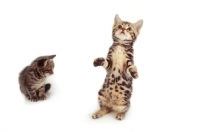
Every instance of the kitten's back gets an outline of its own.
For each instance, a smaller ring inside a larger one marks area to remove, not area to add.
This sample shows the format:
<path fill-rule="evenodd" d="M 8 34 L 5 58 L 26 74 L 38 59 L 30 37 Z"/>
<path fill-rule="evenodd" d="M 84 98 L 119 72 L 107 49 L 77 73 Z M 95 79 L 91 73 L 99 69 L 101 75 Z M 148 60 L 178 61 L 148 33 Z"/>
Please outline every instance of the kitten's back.
<path fill-rule="evenodd" d="M 20 72 L 19 77 L 19 81 L 18 79 L 20 86 L 20 88 L 21 92 L 25 94 L 26 92 L 24 86 L 25 88 L 25 82 L 26 74 L 30 66 L 27 66 Z"/>

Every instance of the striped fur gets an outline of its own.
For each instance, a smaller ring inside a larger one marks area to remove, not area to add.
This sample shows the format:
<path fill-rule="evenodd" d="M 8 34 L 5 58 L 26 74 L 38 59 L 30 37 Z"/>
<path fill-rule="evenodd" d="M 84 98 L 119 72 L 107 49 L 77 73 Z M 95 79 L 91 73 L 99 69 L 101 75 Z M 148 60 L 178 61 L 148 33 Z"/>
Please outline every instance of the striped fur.
<path fill-rule="evenodd" d="M 44 100 L 46 99 L 45 92 L 46 92 L 50 89 L 51 85 L 49 84 L 45 84 L 45 81 L 46 77 L 53 74 L 54 65 L 53 58 L 57 55 L 53 55 L 49 56 L 42 56 L 37 58 L 28 66 L 23 69 L 20 73 L 18 78 L 21 92 L 29 99 L 34 102 L 36 102 L 39 100 Z"/>
<path fill-rule="evenodd" d="M 98 118 L 110 112 L 111 111 L 116 111 L 117 113 L 116 119 L 121 120 L 125 117 L 125 113 L 128 111 L 130 104 L 130 100 L 132 92 L 132 82 L 134 77 L 134 79 L 138 78 L 138 75 L 137 68 L 134 64 L 133 57 L 133 44 L 139 34 L 139 32 L 142 26 L 143 21 L 141 20 L 135 23 L 126 22 L 121 20 L 117 14 L 115 17 L 115 22 L 113 26 L 113 30 L 112 35 L 113 41 L 114 41 L 108 52 L 107 58 L 99 58 L 95 59 L 93 63 L 95 67 L 99 66 L 103 66 L 106 69 L 107 73 L 105 80 L 102 87 L 99 91 L 98 94 L 98 98 L 100 106 L 100 109 L 91 116 L 95 119 Z"/>

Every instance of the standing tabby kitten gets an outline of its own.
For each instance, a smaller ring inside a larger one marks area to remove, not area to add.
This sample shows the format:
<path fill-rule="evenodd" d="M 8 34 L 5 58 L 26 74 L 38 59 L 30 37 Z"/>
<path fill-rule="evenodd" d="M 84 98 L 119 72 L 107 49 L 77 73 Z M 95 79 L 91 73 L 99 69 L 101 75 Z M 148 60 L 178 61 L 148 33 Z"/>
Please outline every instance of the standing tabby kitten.
<path fill-rule="evenodd" d="M 106 59 L 103 58 L 99 58 L 95 59 L 93 63 L 95 67 L 99 66 L 103 66 L 106 69 L 107 73 L 104 83 L 102 87 L 99 91 L 98 94 L 99 94 L 98 98 L 100 106 L 100 109 L 91 116 L 95 119 L 98 118 L 110 112 L 111 111 L 116 111 L 117 113 L 116 119 L 121 120 L 125 117 L 125 114 L 129 108 L 130 104 L 130 100 L 132 91 L 132 78 L 136 79 L 137 77 L 138 79 L 138 74 L 136 66 L 134 65 L 133 56 L 133 50 L 132 46 L 136 39 L 139 34 L 141 28 L 143 24 L 143 20 L 140 20 L 135 23 L 131 23 L 126 21 L 122 21 L 119 17 L 120 16 L 116 15 L 115 18 L 112 35 L 113 39 L 114 42 L 110 48 Z"/>
<path fill-rule="evenodd" d="M 53 74 L 54 65 L 53 58 L 57 55 L 51 55 L 49 56 L 42 56 L 35 59 L 30 65 L 26 67 L 20 72 L 19 79 L 20 89 L 23 94 L 29 99 L 34 102 L 38 101 L 38 99 L 41 100 L 45 100 L 46 98 L 45 93 L 50 89 L 51 85 L 49 84 L 45 84 L 45 81 L 46 77 Z"/>

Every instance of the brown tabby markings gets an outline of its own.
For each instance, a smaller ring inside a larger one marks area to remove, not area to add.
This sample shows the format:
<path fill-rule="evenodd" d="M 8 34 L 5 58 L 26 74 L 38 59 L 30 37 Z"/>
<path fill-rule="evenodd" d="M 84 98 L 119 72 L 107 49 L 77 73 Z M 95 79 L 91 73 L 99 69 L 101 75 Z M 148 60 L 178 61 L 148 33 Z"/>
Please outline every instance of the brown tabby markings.
<path fill-rule="evenodd" d="M 45 84 L 45 81 L 46 77 L 53 74 L 54 65 L 53 58 L 57 55 L 52 55 L 50 56 L 43 56 L 39 57 L 33 61 L 30 65 L 26 67 L 21 71 L 19 75 L 19 79 L 20 89 L 23 94 L 29 99 L 34 102 L 38 101 L 38 99 L 41 100 L 45 100 L 47 96 L 43 95 L 50 89 L 51 85 L 49 84 Z"/>
<path fill-rule="evenodd" d="M 136 66 L 134 65 L 133 58 L 133 51 L 134 51 L 132 47 L 139 33 L 143 21 L 141 20 L 133 24 L 128 22 L 125 22 L 120 19 L 118 15 L 116 15 L 115 18 L 115 23 L 114 23 L 112 35 L 114 42 L 110 48 L 106 59 L 102 58 L 98 58 L 94 60 L 93 64 L 96 68 L 98 66 L 102 66 L 106 69 L 107 73 L 102 89 L 99 90 L 98 94 L 99 94 L 98 98 L 100 106 L 100 110 L 99 110 L 92 115 L 93 119 L 98 118 L 110 112 L 111 111 L 116 111 L 118 112 L 116 117 L 118 120 L 122 120 L 125 116 L 125 114 L 128 110 L 130 105 L 130 101 L 132 90 L 132 78 L 136 79 L 137 77 L 138 79 L 138 74 Z"/>

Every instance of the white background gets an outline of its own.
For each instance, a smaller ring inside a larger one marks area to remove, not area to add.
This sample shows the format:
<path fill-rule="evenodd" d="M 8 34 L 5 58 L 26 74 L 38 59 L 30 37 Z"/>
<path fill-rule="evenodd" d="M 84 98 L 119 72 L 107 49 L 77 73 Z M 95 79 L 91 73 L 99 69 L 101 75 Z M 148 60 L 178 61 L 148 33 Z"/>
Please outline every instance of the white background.
<path fill-rule="evenodd" d="M 150 1 L 144 0 L 117 0 L 113 1 L 103 0 L 100 1 L 90 0 L 19 0 L 15 1 L 7 0 L 0 0 L 0 56 L 1 60 L 0 69 L 0 131 L 3 132 L 72 132 L 76 131 L 115 132 L 200 132 L 200 126 L 200 45 L 200 4 L 199 0 L 154 0 Z M 134 57 L 139 73 L 139 78 L 133 82 L 134 89 L 131 101 L 131 107 L 124 120 L 120 121 L 115 119 L 116 113 L 110 113 L 98 119 L 94 120 L 90 116 L 99 108 L 97 100 L 98 91 L 101 87 L 106 73 L 104 69 L 100 67 L 97 68 L 93 67 L 93 60 L 97 57 L 106 57 L 108 50 L 112 43 L 111 32 L 115 14 L 119 14 L 122 20 L 133 22 L 142 19 L 145 21 L 140 34 L 134 46 Z M 56 53 L 55 64 L 55 74 L 47 80 L 53 84 L 46 101 L 41 101 L 34 103 L 29 101 L 20 93 L 18 81 L 18 73 L 35 58 L 42 55 L 50 55 Z"/>

